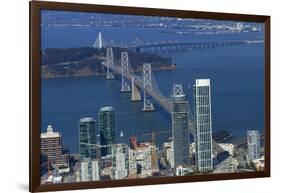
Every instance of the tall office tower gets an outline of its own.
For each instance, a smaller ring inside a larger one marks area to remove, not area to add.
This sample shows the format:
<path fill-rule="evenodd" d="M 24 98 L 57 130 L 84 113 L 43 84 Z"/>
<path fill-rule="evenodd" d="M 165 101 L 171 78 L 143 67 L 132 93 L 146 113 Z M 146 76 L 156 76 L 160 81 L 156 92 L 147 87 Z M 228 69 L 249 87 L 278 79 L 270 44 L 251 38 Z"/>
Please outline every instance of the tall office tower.
<path fill-rule="evenodd" d="M 87 118 L 81 118 L 79 122 L 79 147 L 80 159 L 82 160 L 85 158 L 89 158 L 96 159 L 98 154 L 97 152 L 98 150 L 95 145 L 96 145 L 96 135 L 95 122 L 96 122 L 93 118 L 89 117 L 85 117 Z"/>
<path fill-rule="evenodd" d="M 40 158 L 41 165 L 48 163 L 47 165 L 51 165 L 55 167 L 58 166 L 64 165 L 68 166 L 69 164 L 69 157 L 67 154 L 63 154 L 62 141 L 62 137 L 61 133 L 57 132 L 53 132 L 53 127 L 50 125 L 48 125 L 46 133 L 41 133 L 40 138 L 40 148 L 41 160 Z"/>
<path fill-rule="evenodd" d="M 247 133 L 247 137 L 248 153 L 248 160 L 251 161 L 255 159 L 260 158 L 260 132 L 257 130 L 248 130 Z"/>
<path fill-rule="evenodd" d="M 115 109 L 112 107 L 101 107 L 99 113 L 99 120 L 100 138 L 100 144 L 106 146 L 101 148 L 101 155 L 104 156 L 105 156 L 112 153 L 110 144 L 111 145 L 115 143 Z"/>
<path fill-rule="evenodd" d="M 171 109 L 172 121 L 172 126 L 173 148 L 173 152 L 174 156 L 173 157 L 174 161 L 173 162 L 173 166 L 176 167 L 179 165 L 189 165 L 189 145 L 188 128 L 188 124 L 187 113 L 188 103 L 186 99 L 186 95 L 184 94 L 183 89 L 181 84 L 174 84 L 173 87 L 173 92 L 171 98 L 172 105 Z"/>
<path fill-rule="evenodd" d="M 81 160 L 81 177 L 81 181 L 96 181 L 100 180 L 99 168 L 99 164 L 98 161 L 94 160 L 92 160 L 89 158 L 84 158 L 82 162 Z"/>
<path fill-rule="evenodd" d="M 195 107 L 196 134 L 196 151 L 197 167 L 200 172 L 207 172 L 213 170 L 212 149 L 212 130 L 211 107 L 211 98 L 210 83 L 210 79 L 196 79 L 194 87 Z"/>
<path fill-rule="evenodd" d="M 125 144 L 116 144 L 112 146 L 112 159 L 113 157 L 112 166 L 112 173 L 113 179 L 122 179 L 128 176 L 129 164 L 129 149 L 127 145 Z"/>

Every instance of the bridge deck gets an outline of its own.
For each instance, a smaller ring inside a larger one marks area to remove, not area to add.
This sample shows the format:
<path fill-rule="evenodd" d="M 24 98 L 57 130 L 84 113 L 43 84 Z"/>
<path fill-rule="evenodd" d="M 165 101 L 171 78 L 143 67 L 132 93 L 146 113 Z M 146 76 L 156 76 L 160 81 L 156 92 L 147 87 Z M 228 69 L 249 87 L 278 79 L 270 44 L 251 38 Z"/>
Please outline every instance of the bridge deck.
<path fill-rule="evenodd" d="M 152 97 L 155 101 L 169 113 L 171 113 L 171 101 L 167 98 L 159 94 L 159 93 L 147 88 L 145 90 L 148 95 Z M 137 76 L 133 76 L 135 77 L 134 82 L 137 87 L 143 90 L 144 90 L 143 82 L 141 78 Z M 121 67 L 115 66 L 110 66 L 109 68 L 115 73 L 120 74 L 122 73 L 122 71 Z M 131 82 L 133 75 L 132 75 L 128 73 L 123 73 L 123 76 L 128 80 Z M 106 67 L 107 67 L 105 63 L 102 64 Z"/>
<path fill-rule="evenodd" d="M 159 51 L 178 50 L 194 49 L 203 48 L 211 48 L 229 46 L 230 46 L 245 44 L 263 43 L 263 40 L 234 40 L 232 41 L 216 41 L 196 42 L 182 42 L 170 41 L 166 41 L 151 43 L 144 44 L 140 45 L 130 46 L 129 49 L 139 52 L 155 52 Z"/>
<path fill-rule="evenodd" d="M 151 97 L 166 111 L 170 114 L 171 114 L 171 102 L 169 99 L 162 95 L 157 92 L 156 92 L 151 89 L 146 88 L 145 90 L 147 95 L 148 94 Z M 143 81 L 140 77 L 136 76 L 133 75 L 129 73 L 125 73 L 124 71 L 123 75 L 125 78 L 131 82 L 132 81 L 132 77 L 134 76 L 134 84 L 139 88 L 143 90 L 144 88 Z M 190 133 L 194 133 L 195 131 L 195 123 L 194 119 L 190 110 L 190 108 L 188 108 L 188 113 L 189 127 L 189 131 Z M 111 66 L 109 67 L 111 71 L 117 74 L 121 74 L 122 72 L 122 68 L 117 66 Z M 104 64 L 103 62 L 103 66 L 107 67 L 105 62 Z"/>

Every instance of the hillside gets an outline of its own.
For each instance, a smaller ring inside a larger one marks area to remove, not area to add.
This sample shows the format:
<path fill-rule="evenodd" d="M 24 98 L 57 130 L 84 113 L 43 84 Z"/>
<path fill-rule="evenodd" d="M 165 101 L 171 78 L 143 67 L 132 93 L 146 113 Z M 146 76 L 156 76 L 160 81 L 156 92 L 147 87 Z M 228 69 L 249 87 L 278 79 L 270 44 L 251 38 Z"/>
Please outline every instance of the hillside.
<path fill-rule="evenodd" d="M 41 56 L 41 72 L 42 78 L 65 77 L 77 76 L 81 76 L 100 75 L 105 74 L 105 68 L 100 63 L 106 59 L 106 48 L 98 49 L 90 47 L 82 47 L 80 48 L 49 48 L 42 51 Z M 143 63 L 151 63 L 152 69 L 155 70 L 162 70 L 175 69 L 175 65 L 171 63 L 171 58 L 162 57 L 154 54 L 142 53 L 136 53 L 132 51 L 128 51 L 130 66 L 131 64 L 131 70 L 136 72 L 142 70 Z M 122 51 L 126 50 L 122 48 L 113 48 L 114 58 L 114 65 L 120 65 L 120 56 Z"/>

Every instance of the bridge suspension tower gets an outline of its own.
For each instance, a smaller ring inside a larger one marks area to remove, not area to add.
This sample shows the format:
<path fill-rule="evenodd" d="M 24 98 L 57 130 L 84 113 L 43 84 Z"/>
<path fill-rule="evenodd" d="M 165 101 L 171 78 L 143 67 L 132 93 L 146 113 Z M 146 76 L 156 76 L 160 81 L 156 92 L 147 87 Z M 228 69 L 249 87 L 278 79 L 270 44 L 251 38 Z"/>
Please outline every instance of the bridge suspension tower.
<path fill-rule="evenodd" d="M 151 69 L 151 65 L 148 63 L 144 63 L 143 66 L 143 97 L 144 95 L 143 102 L 143 111 L 154 111 L 155 109 L 152 102 L 147 93 L 148 92 L 153 92 L 152 83 Z"/>
<path fill-rule="evenodd" d="M 125 74 L 129 74 L 129 63 L 128 52 L 121 52 L 121 66 L 122 70 L 121 79 L 122 79 L 121 86 L 121 92 L 127 92 L 131 91 L 131 89 L 129 83 L 126 79 L 124 75 Z"/>
<path fill-rule="evenodd" d="M 113 50 L 110 46 L 108 49 L 107 47 L 106 62 L 107 72 L 106 79 L 114 79 L 115 77 L 113 73 L 112 73 L 110 69 L 113 65 L 114 64 L 113 62 L 114 58 L 113 54 Z"/>
<path fill-rule="evenodd" d="M 98 36 L 95 41 L 93 45 L 94 48 L 96 48 L 100 49 L 104 47 L 104 39 L 102 38 L 102 34 L 103 33 L 99 32 Z"/>

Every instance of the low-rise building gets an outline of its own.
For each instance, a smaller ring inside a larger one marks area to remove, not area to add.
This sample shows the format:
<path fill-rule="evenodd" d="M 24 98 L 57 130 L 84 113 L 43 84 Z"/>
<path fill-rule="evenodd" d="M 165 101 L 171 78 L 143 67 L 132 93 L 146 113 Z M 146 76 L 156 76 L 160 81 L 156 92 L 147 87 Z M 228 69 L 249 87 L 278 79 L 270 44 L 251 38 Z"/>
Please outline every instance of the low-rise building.
<path fill-rule="evenodd" d="M 96 181 L 100 180 L 99 168 L 99 164 L 97 160 L 93 160 L 85 158 L 82 162 L 81 160 L 81 181 Z"/>
<path fill-rule="evenodd" d="M 137 169 L 138 173 L 144 176 L 151 176 L 153 172 L 155 172 L 159 170 L 158 167 L 158 163 L 157 150 L 156 145 L 148 142 L 146 143 L 142 143 L 138 144 L 136 151 L 135 150 Z"/>
<path fill-rule="evenodd" d="M 234 152 L 235 148 L 234 144 L 228 143 L 219 143 L 218 145 L 224 150 L 228 152 L 231 156 L 234 156 Z"/>
<path fill-rule="evenodd" d="M 61 177 L 63 176 L 57 175 L 49 175 L 46 181 L 42 183 L 48 184 L 52 184 L 53 183 L 57 184 L 58 183 L 62 183 L 63 178 Z"/>
<path fill-rule="evenodd" d="M 137 173 L 137 169 L 136 158 L 135 151 L 133 149 L 129 149 L 129 174 L 130 176 L 138 174 Z"/>
<path fill-rule="evenodd" d="M 192 173 L 193 171 L 193 170 L 186 166 L 180 165 L 176 167 L 176 175 L 179 176 L 184 176 Z"/>
<path fill-rule="evenodd" d="M 100 164 L 100 168 L 102 168 L 111 167 L 112 165 L 112 161 L 113 159 L 111 154 L 107 154 L 109 155 L 103 156 L 101 157 Z"/>
<path fill-rule="evenodd" d="M 116 144 L 112 146 L 112 159 L 113 157 L 112 164 L 112 173 L 113 179 L 122 179 L 128 176 L 129 164 L 129 156 L 128 158 L 129 147 L 125 144 Z"/>
<path fill-rule="evenodd" d="M 163 149 L 164 157 L 166 161 L 172 169 L 173 167 L 174 169 L 174 160 L 173 147 L 173 143 L 171 142 L 165 142 L 163 145 Z"/>
<path fill-rule="evenodd" d="M 253 164 L 254 164 L 256 172 L 257 171 L 264 171 L 265 164 L 264 160 L 264 156 L 261 157 L 257 159 L 253 160 L 252 159 Z"/>

